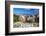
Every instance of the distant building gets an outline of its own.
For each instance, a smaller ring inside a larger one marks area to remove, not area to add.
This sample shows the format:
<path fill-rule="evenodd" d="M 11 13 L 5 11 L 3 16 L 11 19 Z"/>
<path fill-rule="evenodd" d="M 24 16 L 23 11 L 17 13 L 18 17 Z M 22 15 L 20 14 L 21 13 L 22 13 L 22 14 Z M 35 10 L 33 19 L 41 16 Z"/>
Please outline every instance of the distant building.
<path fill-rule="evenodd" d="M 32 20 L 33 20 L 34 23 L 35 21 L 35 17 L 34 15 Z"/>
<path fill-rule="evenodd" d="M 22 15 L 19 17 L 20 22 L 21 21 L 22 22 L 26 22 L 26 17 Z"/>
<path fill-rule="evenodd" d="M 20 14 L 19 20 L 22 22 L 30 22 L 28 23 L 33 22 L 39 22 L 39 15 L 33 16 L 21 15 Z"/>

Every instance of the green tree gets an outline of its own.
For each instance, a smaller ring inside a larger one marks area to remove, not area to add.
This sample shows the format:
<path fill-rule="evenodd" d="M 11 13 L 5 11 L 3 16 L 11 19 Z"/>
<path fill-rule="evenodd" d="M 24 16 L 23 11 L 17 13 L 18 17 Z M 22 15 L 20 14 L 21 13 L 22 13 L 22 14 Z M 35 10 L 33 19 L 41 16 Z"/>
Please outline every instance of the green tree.
<path fill-rule="evenodd" d="M 14 14 L 13 17 L 13 21 L 15 22 L 19 21 L 19 16 Z"/>

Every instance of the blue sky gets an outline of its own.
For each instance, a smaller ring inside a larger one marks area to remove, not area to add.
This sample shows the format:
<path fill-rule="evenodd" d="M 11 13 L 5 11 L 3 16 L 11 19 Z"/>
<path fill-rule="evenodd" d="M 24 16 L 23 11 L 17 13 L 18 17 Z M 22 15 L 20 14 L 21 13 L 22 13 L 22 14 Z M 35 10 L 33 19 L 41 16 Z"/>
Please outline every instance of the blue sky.
<path fill-rule="evenodd" d="M 34 15 L 38 13 L 39 13 L 39 9 L 35 9 L 31 8 L 31 9 L 19 8 L 13 8 L 13 13 L 16 14 L 22 15 L 20 14 L 25 15 Z"/>

